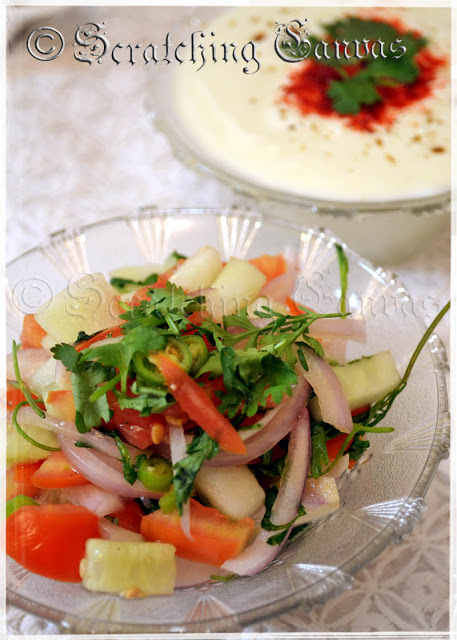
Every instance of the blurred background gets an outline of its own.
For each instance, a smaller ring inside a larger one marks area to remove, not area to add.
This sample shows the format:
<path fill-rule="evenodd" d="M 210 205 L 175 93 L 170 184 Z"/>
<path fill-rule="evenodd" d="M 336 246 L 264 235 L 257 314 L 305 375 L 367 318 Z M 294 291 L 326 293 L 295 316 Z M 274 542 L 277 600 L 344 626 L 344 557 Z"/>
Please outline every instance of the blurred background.
<path fill-rule="evenodd" d="M 46 239 L 54 231 L 128 213 L 143 205 L 200 207 L 230 206 L 245 201 L 227 185 L 187 167 L 174 155 L 167 139 L 147 118 L 145 104 L 148 93 L 153 91 L 157 66 L 140 64 L 115 64 L 107 57 L 102 64 L 77 62 L 73 57 L 75 32 L 78 26 L 89 22 L 106 23 L 105 31 L 110 43 L 162 42 L 175 23 L 199 14 L 199 8 L 165 7 L 8 7 L 7 114 L 7 261 Z M 448 543 L 449 504 L 448 465 L 445 461 L 441 466 L 427 497 L 428 509 L 422 521 L 399 547 L 389 548 L 358 575 L 353 589 L 306 616 L 297 611 L 274 622 L 274 631 L 366 632 L 383 631 L 444 631 L 448 629 Z M 428 323 L 449 298 L 450 276 L 450 231 L 447 226 L 432 236 L 419 253 L 406 260 L 382 264 L 398 273 L 416 300 L 416 308 Z M 32 31 L 45 25 L 58 29 L 65 39 L 65 50 L 56 60 L 45 62 L 34 59 L 27 50 L 27 38 Z M 52 624 L 43 624 L 29 615 L 9 609 L 9 632 L 16 634 L 36 633 L 38 629 L 53 633 Z M 449 349 L 449 321 L 447 317 L 437 332 Z"/>

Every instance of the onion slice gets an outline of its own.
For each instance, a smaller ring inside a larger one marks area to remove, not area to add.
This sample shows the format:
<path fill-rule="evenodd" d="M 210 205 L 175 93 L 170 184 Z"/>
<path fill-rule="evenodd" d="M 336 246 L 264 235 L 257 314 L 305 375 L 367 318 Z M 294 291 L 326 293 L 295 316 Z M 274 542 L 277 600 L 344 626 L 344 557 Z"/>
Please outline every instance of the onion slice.
<path fill-rule="evenodd" d="M 353 427 L 351 412 L 345 395 L 339 380 L 332 368 L 327 362 L 318 356 L 312 349 L 306 347 L 303 349 L 308 367 L 308 372 L 304 369 L 299 361 L 297 365 L 299 374 L 304 377 L 313 389 L 317 397 L 322 416 L 323 421 L 333 426 L 344 433 L 350 433 Z"/>
<path fill-rule="evenodd" d="M 70 502 L 76 505 L 85 507 L 98 516 L 101 517 L 120 510 L 124 507 L 125 502 L 123 498 L 116 494 L 101 488 L 93 484 L 87 484 L 82 486 L 68 487 L 63 491 Z"/>
<path fill-rule="evenodd" d="M 309 335 L 318 338 L 342 338 L 349 339 L 361 342 L 366 342 L 367 337 L 366 330 L 366 321 L 361 319 L 341 318 L 322 318 L 314 321 L 309 328 Z"/>
<path fill-rule="evenodd" d="M 244 440 L 248 452 L 244 455 L 237 455 L 225 452 L 220 452 L 212 459 L 204 463 L 210 466 L 232 466 L 245 464 L 268 451 L 291 431 L 295 424 L 300 413 L 306 405 L 311 391 L 311 386 L 300 376 L 291 396 L 281 402 L 279 406 L 272 410 L 265 420 L 265 425 L 258 429 L 251 428 L 252 436 Z"/>
<path fill-rule="evenodd" d="M 308 411 L 304 409 L 291 432 L 290 437 L 287 461 L 280 484 L 278 494 L 272 509 L 270 519 L 272 523 L 278 525 L 289 522 L 297 515 L 309 469 L 311 449 L 310 425 Z M 278 532 L 261 529 L 251 544 L 237 557 L 224 563 L 222 569 L 241 575 L 252 575 L 258 573 L 272 562 L 286 542 L 291 528 L 280 545 L 269 545 L 267 540 Z"/>
<path fill-rule="evenodd" d="M 121 527 L 103 517 L 101 517 L 98 522 L 98 527 L 100 534 L 103 539 L 118 541 L 137 542 L 144 542 L 144 539 L 142 535 Z"/>
<path fill-rule="evenodd" d="M 27 349 L 18 349 L 17 354 L 18 364 L 21 377 L 24 383 L 28 385 L 31 377 L 37 369 L 50 359 L 50 355 L 49 352 L 43 349 L 35 348 L 31 348 Z M 16 375 L 14 370 L 13 357 L 11 353 L 7 355 L 7 380 L 16 381 Z"/>
<path fill-rule="evenodd" d="M 86 433 L 78 433 L 75 423 L 57 418 L 51 418 L 49 417 L 41 418 L 35 413 L 31 407 L 22 407 L 18 412 L 18 421 L 26 430 L 27 425 L 34 426 L 52 431 L 74 441 L 81 441 L 89 445 L 93 448 L 113 458 L 120 459 L 120 453 L 114 439 L 100 431 L 93 429 Z M 126 443 L 126 447 L 131 457 L 134 458 L 140 454 L 140 450 Z M 12 413 L 8 412 L 8 420 L 11 420 Z"/>
<path fill-rule="evenodd" d="M 186 440 L 182 426 L 173 426 L 169 425 L 169 431 L 170 445 L 171 459 L 173 467 L 184 458 L 187 456 L 187 451 Z M 190 529 L 190 503 L 188 501 L 183 504 L 182 516 L 180 516 L 180 521 L 182 529 L 185 535 L 189 540 L 193 540 Z"/>
<path fill-rule="evenodd" d="M 109 457 L 103 453 L 85 448 L 78 448 L 74 446 L 74 441 L 62 435 L 58 435 L 58 440 L 62 450 L 72 466 L 78 471 L 88 480 L 101 488 L 124 497 L 131 498 L 143 497 L 160 498 L 163 494 L 146 489 L 143 484 L 137 481 L 132 485 L 127 482 L 124 477 L 122 463 L 118 460 Z"/>
<path fill-rule="evenodd" d="M 267 296 L 276 301 L 282 303 L 286 303 L 286 298 L 292 296 L 296 283 L 298 272 L 295 267 L 289 267 L 286 272 L 274 278 L 263 287 L 259 294 L 259 297 Z"/>

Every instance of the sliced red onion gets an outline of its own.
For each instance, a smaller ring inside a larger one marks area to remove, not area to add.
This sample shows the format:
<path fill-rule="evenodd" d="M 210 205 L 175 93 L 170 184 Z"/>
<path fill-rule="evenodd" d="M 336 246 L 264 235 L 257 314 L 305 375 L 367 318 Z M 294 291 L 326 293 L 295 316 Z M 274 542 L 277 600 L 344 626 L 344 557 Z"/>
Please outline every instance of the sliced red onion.
<path fill-rule="evenodd" d="M 298 381 L 290 397 L 286 397 L 280 405 L 267 414 L 264 426 L 258 429 L 253 428 L 248 431 L 240 432 L 246 445 L 247 454 L 243 455 L 238 455 L 225 452 L 220 452 L 211 460 L 204 463 L 211 466 L 232 466 L 245 464 L 268 451 L 291 431 L 301 411 L 306 406 L 312 387 L 300 376 Z"/>
<path fill-rule="evenodd" d="M 321 344 L 324 350 L 326 358 L 334 360 L 341 364 L 346 364 L 346 356 L 347 340 L 339 338 L 334 339 L 330 339 L 323 338 L 321 340 Z"/>
<path fill-rule="evenodd" d="M 273 524 L 280 525 L 291 521 L 297 514 L 309 468 L 311 451 L 310 425 L 308 411 L 304 409 L 290 435 L 288 454 L 286 465 L 280 484 L 278 494 L 272 509 L 270 519 Z M 285 543 L 289 534 L 286 535 L 282 543 L 278 545 L 269 545 L 267 540 L 278 532 L 261 529 L 252 542 L 239 556 L 224 563 L 222 569 L 240 575 L 254 575 L 269 565 L 278 554 Z"/>
<path fill-rule="evenodd" d="M 49 360 L 50 356 L 49 352 L 43 349 L 33 348 L 27 349 L 18 349 L 17 354 L 18 364 L 21 377 L 24 383 L 28 385 L 31 377 L 37 369 Z M 16 375 L 14 369 L 12 354 L 7 354 L 7 380 L 16 381 Z"/>
<path fill-rule="evenodd" d="M 175 587 L 181 588 L 201 585 L 210 581 L 212 575 L 228 575 L 228 573 L 220 569 L 220 567 L 195 562 L 176 556 L 176 567 L 177 571 Z"/>
<path fill-rule="evenodd" d="M 287 271 L 281 275 L 273 279 L 265 285 L 259 293 L 259 297 L 265 296 L 269 297 L 278 302 L 285 303 L 287 298 L 292 296 L 295 287 L 298 271 L 292 267 L 287 269 Z"/>
<path fill-rule="evenodd" d="M 85 485 L 66 488 L 64 492 L 70 502 L 76 505 L 85 507 L 98 516 L 101 517 L 120 510 L 124 507 L 125 500 L 118 495 L 93 484 L 87 484 Z"/>
<path fill-rule="evenodd" d="M 341 318 L 322 318 L 314 321 L 309 328 L 309 334 L 316 338 L 344 338 L 362 342 L 366 342 L 367 337 L 366 332 L 366 321 L 361 319 Z"/>
<path fill-rule="evenodd" d="M 58 435 L 62 435 L 74 441 L 81 441 L 89 445 L 93 448 L 113 458 L 120 459 L 120 452 L 114 440 L 110 437 L 95 429 L 85 433 L 78 433 L 76 425 L 72 422 L 49 417 L 41 418 L 35 413 L 31 407 L 22 407 L 18 412 L 18 420 L 20 424 L 34 426 L 53 431 Z M 126 444 L 126 448 L 133 459 L 140 454 L 140 450 L 130 445 Z M 10 412 L 7 417 L 10 419 Z"/>
<path fill-rule="evenodd" d="M 124 477 L 122 463 L 118 460 L 109 457 L 103 453 L 86 448 L 79 448 L 74 446 L 74 440 L 59 434 L 58 438 L 60 446 L 71 465 L 83 475 L 89 481 L 103 489 L 127 498 L 148 497 L 158 499 L 164 494 L 155 492 L 146 489 L 138 480 L 132 485 L 127 482 Z"/>
<path fill-rule="evenodd" d="M 351 412 L 345 395 L 340 382 L 330 365 L 316 354 L 312 349 L 305 347 L 304 350 L 305 357 L 308 367 L 308 372 L 304 369 L 299 361 L 297 367 L 299 372 L 312 387 L 317 397 L 322 416 L 323 421 L 346 433 L 350 433 L 353 427 Z"/>
<path fill-rule="evenodd" d="M 329 514 L 337 510 L 340 506 L 339 495 L 335 479 L 328 476 L 321 476 L 319 479 L 309 478 L 306 482 L 301 501 L 306 510 L 306 514 L 298 519 L 293 526 L 298 526 Z"/>
<path fill-rule="evenodd" d="M 170 424 L 169 429 L 170 449 L 171 455 L 171 459 L 173 467 L 184 458 L 187 456 L 187 449 L 186 440 L 183 428 L 180 426 L 171 426 Z M 181 527 L 185 535 L 189 540 L 193 540 L 190 529 L 190 503 L 188 501 L 183 504 L 182 510 L 182 514 L 180 518 Z"/>
<path fill-rule="evenodd" d="M 137 542 L 144 542 L 144 537 L 140 534 L 118 526 L 104 517 L 101 517 L 98 522 L 98 527 L 100 534 L 103 539 L 118 541 Z"/>

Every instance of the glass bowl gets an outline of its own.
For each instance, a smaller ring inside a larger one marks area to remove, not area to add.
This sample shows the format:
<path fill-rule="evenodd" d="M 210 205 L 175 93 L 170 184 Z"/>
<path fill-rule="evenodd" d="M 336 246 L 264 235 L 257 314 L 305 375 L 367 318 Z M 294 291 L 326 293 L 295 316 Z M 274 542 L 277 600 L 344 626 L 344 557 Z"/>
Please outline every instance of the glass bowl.
<path fill-rule="evenodd" d="M 256 623 L 296 607 L 306 610 L 351 587 L 354 574 L 392 542 L 400 542 L 418 521 L 425 506 L 424 497 L 440 460 L 447 456 L 449 445 L 449 419 L 446 386 L 447 359 L 441 341 L 433 334 L 420 356 L 406 389 L 396 400 L 386 422 L 396 428 L 393 433 L 371 436 L 371 461 L 353 469 L 340 489 L 341 509 L 312 525 L 288 544 L 273 564 L 257 576 L 238 578 L 232 581 L 176 590 L 173 596 L 130 600 L 85 590 L 78 584 L 61 583 L 31 574 L 11 560 L 7 560 L 7 594 L 9 602 L 41 618 L 54 621 L 62 631 L 77 633 L 231 632 L 247 629 Z M 182 209 L 160 211 L 146 207 L 132 214 L 53 234 L 50 240 L 7 264 L 8 292 L 8 344 L 19 335 L 23 314 L 32 312 L 71 281 L 90 271 L 107 274 L 120 265 L 161 262 L 173 249 L 190 255 L 205 243 L 217 247 L 225 260 L 230 256 L 249 258 L 262 254 L 295 251 L 301 266 L 295 294 L 299 301 L 323 312 L 336 311 L 339 299 L 339 269 L 334 245 L 339 240 L 331 233 L 240 210 Z M 368 344 L 350 346 L 349 359 L 390 348 L 402 373 L 425 328 L 406 289 L 395 275 L 373 265 L 346 247 L 349 264 L 348 306 L 354 316 L 367 318 Z M 89 297 L 84 304 L 95 304 Z"/>
<path fill-rule="evenodd" d="M 266 182 L 242 174 L 233 163 L 224 163 L 219 156 L 213 156 L 180 116 L 176 98 L 176 65 L 157 65 L 149 85 L 145 106 L 148 117 L 157 129 L 165 134 L 176 157 L 192 169 L 228 184 L 236 195 L 239 203 L 245 206 L 251 204 L 261 208 L 265 213 L 307 226 L 320 226 L 330 228 L 357 251 L 373 261 L 386 264 L 398 263 L 416 252 L 443 228 L 450 225 L 450 189 L 431 195 L 414 198 L 378 201 L 319 199 L 276 188 L 270 188 Z M 207 23 L 221 12 L 221 8 L 206 7 L 199 8 L 192 18 L 187 17 L 173 25 L 172 32 L 176 42 L 188 39 L 191 31 L 204 30 Z M 273 48 L 273 31 L 270 44 Z M 278 164 L 282 160 L 278 152 Z M 331 182 L 331 172 L 329 168 L 329 182 Z M 246 145 L 255 144 L 247 140 Z M 222 65 L 219 72 L 225 72 Z M 237 87 L 233 87 L 236 96 Z"/>

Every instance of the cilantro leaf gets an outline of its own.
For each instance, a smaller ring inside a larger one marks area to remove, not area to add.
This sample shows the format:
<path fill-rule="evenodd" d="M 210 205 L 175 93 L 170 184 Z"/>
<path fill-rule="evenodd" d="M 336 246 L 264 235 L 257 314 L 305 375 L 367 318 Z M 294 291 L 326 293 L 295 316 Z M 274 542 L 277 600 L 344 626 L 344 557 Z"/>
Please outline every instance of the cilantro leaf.
<path fill-rule="evenodd" d="M 123 474 L 125 479 L 129 484 L 133 485 L 138 477 L 137 467 L 132 461 L 128 450 L 124 442 L 120 438 L 117 434 L 114 437 L 115 441 L 120 453 L 123 467 Z M 145 456 L 138 456 L 137 461 L 138 463 L 138 458 L 141 458 Z"/>
<path fill-rule="evenodd" d="M 267 543 L 271 545 L 276 545 L 281 544 L 289 532 L 290 529 L 296 520 L 300 517 L 306 514 L 305 508 L 300 504 L 297 510 L 297 514 L 290 522 L 282 524 L 276 525 L 271 522 L 270 518 L 273 506 L 278 494 L 278 489 L 275 485 L 268 488 L 266 492 L 265 503 L 266 510 L 260 525 L 264 530 L 271 531 L 279 531 L 279 533 L 267 539 Z"/>
<path fill-rule="evenodd" d="M 141 281 L 137 281 L 128 278 L 114 277 L 110 278 L 110 284 L 120 292 L 123 293 L 128 285 L 133 285 L 136 287 L 138 287 L 155 284 L 158 279 L 158 274 L 152 273 Z"/>
<path fill-rule="evenodd" d="M 84 433 L 89 431 L 93 428 L 101 425 L 102 421 L 109 422 L 111 415 L 106 394 L 100 397 L 94 402 L 89 401 L 89 397 L 96 391 L 100 384 L 107 382 L 115 373 L 112 368 L 105 367 L 98 363 L 90 362 L 80 366 L 77 372 L 72 373 L 71 378 L 75 408 L 76 410 L 75 421 L 77 428 L 80 433 Z"/>
<path fill-rule="evenodd" d="M 219 447 L 218 443 L 214 440 L 205 432 L 194 437 L 192 441 L 187 447 L 187 451 L 188 455 L 179 462 L 174 465 L 174 472 L 173 485 L 175 492 L 175 497 L 176 505 L 181 516 L 182 514 L 182 507 L 189 499 L 193 489 L 195 478 L 205 460 L 209 460 L 217 454 Z"/>
<path fill-rule="evenodd" d="M 72 372 L 71 378 L 73 394 L 75 405 L 75 423 L 79 432 L 84 433 L 95 427 L 100 426 L 103 421 L 108 422 L 110 418 L 110 411 L 106 395 L 99 398 L 94 402 L 89 401 L 90 396 L 97 390 L 100 385 L 105 383 L 114 377 L 115 371 L 113 367 L 106 367 L 96 362 L 85 362 L 83 354 L 77 351 L 72 345 L 64 343 L 56 345 L 51 349 L 55 359 L 60 360 L 68 371 Z"/>
<path fill-rule="evenodd" d="M 140 416 L 148 416 L 154 413 L 160 413 L 176 402 L 172 399 L 168 399 L 168 393 L 166 389 L 152 388 L 142 387 L 139 395 L 132 396 L 128 396 L 117 390 L 114 391 L 121 409 L 133 409 L 139 411 Z M 139 388 L 132 386 L 132 390 L 135 394 Z"/>
<path fill-rule="evenodd" d="M 135 329 L 126 335 L 120 342 L 93 347 L 87 350 L 82 357 L 82 361 L 88 360 L 92 361 L 96 360 L 101 362 L 104 366 L 112 366 L 118 368 L 121 378 L 121 388 L 124 393 L 127 387 L 127 380 L 130 364 L 135 353 L 140 352 L 146 355 L 151 351 L 160 351 L 166 348 L 167 342 L 167 336 L 159 333 L 153 328 L 139 326 Z"/>
<path fill-rule="evenodd" d="M 312 449 L 310 467 L 310 475 L 314 478 L 319 478 L 323 471 L 329 463 L 329 459 L 326 444 L 327 441 L 333 437 L 328 435 L 329 430 L 329 426 L 324 423 L 314 423 L 311 428 L 311 445 Z"/>
<path fill-rule="evenodd" d="M 79 365 L 81 357 L 81 353 L 76 350 L 72 345 L 65 343 L 61 343 L 63 344 L 58 344 L 51 348 L 51 351 L 55 360 L 60 360 L 67 370 L 76 373 L 79 369 Z"/>
<path fill-rule="evenodd" d="M 377 90 L 373 78 L 367 73 L 362 71 L 354 76 L 343 80 L 332 80 L 327 91 L 328 96 L 331 98 L 333 106 L 339 113 L 346 115 L 359 113 L 361 105 L 371 105 L 381 100 L 381 96 Z"/>

